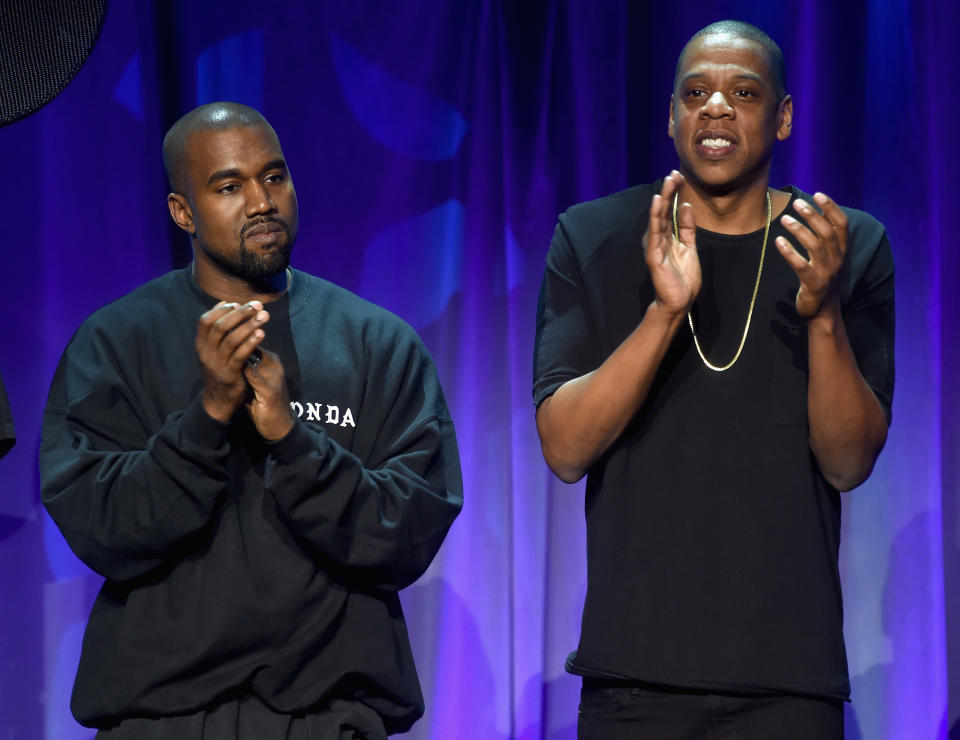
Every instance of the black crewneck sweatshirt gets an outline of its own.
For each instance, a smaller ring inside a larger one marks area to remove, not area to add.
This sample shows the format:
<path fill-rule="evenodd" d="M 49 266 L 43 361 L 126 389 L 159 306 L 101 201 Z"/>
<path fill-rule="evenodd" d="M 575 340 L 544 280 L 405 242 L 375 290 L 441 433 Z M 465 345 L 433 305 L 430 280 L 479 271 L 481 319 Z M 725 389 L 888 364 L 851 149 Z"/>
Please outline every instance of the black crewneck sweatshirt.
<path fill-rule="evenodd" d="M 405 731 L 424 711 L 397 591 L 417 579 L 430 563 L 463 502 L 455 434 L 431 358 L 414 331 L 399 318 L 326 281 L 295 270 L 290 295 L 270 305 L 265 344 L 284 364 L 296 423 L 286 438 L 271 444 L 262 440 L 242 409 L 228 426 L 207 416 L 199 399 L 202 382 L 193 343 L 198 318 L 217 301 L 199 290 L 187 269 L 157 278 L 93 314 L 71 340 L 56 371 L 45 415 L 40 458 L 43 502 L 77 556 L 106 579 L 89 619 L 72 699 L 73 714 L 86 726 L 108 726 L 124 718 L 187 714 L 229 697 L 253 693 L 275 711 L 301 715 L 336 698 L 361 701 L 380 713 L 389 732 Z"/>
<path fill-rule="evenodd" d="M 12 414 L 6 392 L 1 377 L 0 380 L 0 458 L 3 458 L 10 450 L 15 445 L 16 439 Z"/>

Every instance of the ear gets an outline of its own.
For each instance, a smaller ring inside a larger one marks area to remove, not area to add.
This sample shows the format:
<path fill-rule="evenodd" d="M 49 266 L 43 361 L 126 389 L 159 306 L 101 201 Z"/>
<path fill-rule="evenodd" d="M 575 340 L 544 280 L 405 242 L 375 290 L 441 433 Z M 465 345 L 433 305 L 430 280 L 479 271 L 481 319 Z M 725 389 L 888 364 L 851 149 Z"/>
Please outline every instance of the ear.
<path fill-rule="evenodd" d="M 777 139 L 781 141 L 785 140 L 790 136 L 792 129 L 793 107 L 791 95 L 785 95 L 778 106 Z"/>
<path fill-rule="evenodd" d="M 669 107 L 668 130 L 668 135 L 671 139 L 674 138 L 675 121 L 674 120 L 674 99 L 671 94 Z"/>
<path fill-rule="evenodd" d="M 182 194 L 170 192 L 167 197 L 167 201 L 170 214 L 177 226 L 192 236 L 195 235 L 196 231 L 190 206 L 186 198 Z"/>

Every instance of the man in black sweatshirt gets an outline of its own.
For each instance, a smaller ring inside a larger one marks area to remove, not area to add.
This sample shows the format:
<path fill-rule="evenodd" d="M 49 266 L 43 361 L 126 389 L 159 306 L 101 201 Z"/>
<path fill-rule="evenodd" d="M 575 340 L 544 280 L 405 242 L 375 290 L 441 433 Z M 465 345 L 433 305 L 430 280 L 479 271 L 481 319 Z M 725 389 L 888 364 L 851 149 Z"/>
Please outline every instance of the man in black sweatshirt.
<path fill-rule="evenodd" d="M 431 358 L 413 330 L 399 318 L 323 280 L 287 267 L 299 224 L 296 194 L 276 133 L 257 111 L 234 103 L 212 103 L 193 110 L 174 124 L 164 140 L 171 217 L 190 237 L 195 258 L 189 267 L 163 275 L 94 313 L 74 335 L 55 374 L 45 415 L 40 460 L 44 503 L 76 555 L 106 579 L 89 619 L 71 704 L 76 719 L 110 739 L 377 738 L 408 729 L 424 709 L 397 591 L 417 579 L 431 562 L 463 501 L 455 434 Z"/>
<path fill-rule="evenodd" d="M 3 458 L 12 448 L 15 444 L 16 440 L 13 419 L 3 382 L 0 377 L 0 458 Z"/>

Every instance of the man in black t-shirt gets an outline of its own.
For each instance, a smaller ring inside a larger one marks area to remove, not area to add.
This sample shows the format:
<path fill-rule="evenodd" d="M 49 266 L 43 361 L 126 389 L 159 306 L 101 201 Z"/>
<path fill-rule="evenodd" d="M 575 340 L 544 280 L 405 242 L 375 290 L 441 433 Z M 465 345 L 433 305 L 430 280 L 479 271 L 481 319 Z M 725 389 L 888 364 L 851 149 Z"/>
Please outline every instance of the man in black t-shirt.
<path fill-rule="evenodd" d="M 724 729 L 742 738 L 840 738 L 843 732 L 842 702 L 849 698 L 838 566 L 841 492 L 865 481 L 886 440 L 893 386 L 893 265 L 884 227 L 864 212 L 841 207 L 825 195 L 768 187 L 773 144 L 790 136 L 794 107 L 784 88 L 782 52 L 771 39 L 750 24 L 725 21 L 704 28 L 686 44 L 678 61 L 668 125 L 680 166 L 662 181 L 575 206 L 561 216 L 548 255 L 538 312 L 533 390 L 543 454 L 550 468 L 567 483 L 588 475 L 586 495 L 588 584 L 580 643 L 566 667 L 583 678 L 579 728 L 580 738 L 707 738 Z"/>

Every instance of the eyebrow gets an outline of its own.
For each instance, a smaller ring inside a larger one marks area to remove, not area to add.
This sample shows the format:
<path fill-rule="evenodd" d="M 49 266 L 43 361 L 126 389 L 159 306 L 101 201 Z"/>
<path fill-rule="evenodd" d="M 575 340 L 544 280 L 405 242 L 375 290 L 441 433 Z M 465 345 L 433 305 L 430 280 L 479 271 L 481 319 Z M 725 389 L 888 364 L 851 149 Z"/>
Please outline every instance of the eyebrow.
<path fill-rule="evenodd" d="M 744 72 L 745 73 L 740 73 L 734 76 L 734 79 L 741 80 L 750 80 L 762 85 L 764 80 L 758 75 Z M 681 78 L 680 83 L 682 85 L 692 79 L 696 79 L 706 77 L 705 73 L 699 72 L 693 72 L 695 73 L 690 73 Z"/>
<path fill-rule="evenodd" d="M 211 174 L 207 181 L 208 186 L 219 180 L 242 177 L 241 171 L 235 167 L 218 170 Z M 284 159 L 278 158 L 269 162 L 262 168 L 262 172 L 266 172 L 275 169 L 281 169 L 286 170 L 287 166 Z"/>
<path fill-rule="evenodd" d="M 229 169 L 224 169 L 216 171 L 208 178 L 207 185 L 211 184 L 218 180 L 240 177 L 240 171 L 234 167 Z"/>

